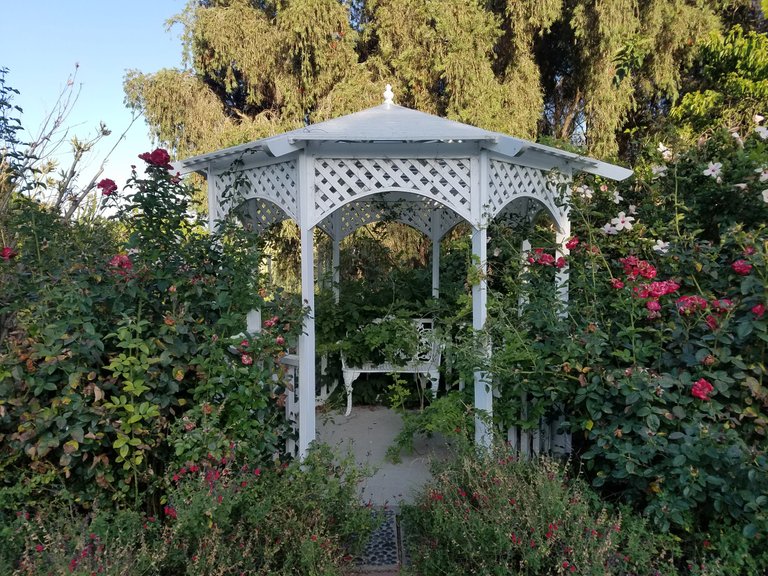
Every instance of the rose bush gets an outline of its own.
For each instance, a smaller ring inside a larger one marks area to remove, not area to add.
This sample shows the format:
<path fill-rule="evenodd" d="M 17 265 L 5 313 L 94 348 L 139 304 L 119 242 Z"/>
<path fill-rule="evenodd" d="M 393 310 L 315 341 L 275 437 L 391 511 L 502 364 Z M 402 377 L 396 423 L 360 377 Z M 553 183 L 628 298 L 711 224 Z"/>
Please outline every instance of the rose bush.
<path fill-rule="evenodd" d="M 608 496 L 628 502 L 647 515 L 658 529 L 671 531 L 683 538 L 689 558 L 709 558 L 738 572 L 768 563 L 760 543 L 768 534 L 768 487 L 766 355 L 768 328 L 764 314 L 768 296 L 768 233 L 768 204 L 762 199 L 762 167 L 768 164 L 768 148 L 758 130 L 740 141 L 728 134 L 716 134 L 692 149 L 673 151 L 665 146 L 650 154 L 648 169 L 639 166 L 636 178 L 617 192 L 600 182 L 586 181 L 574 187 L 572 219 L 574 236 L 569 242 L 570 300 L 567 309 L 555 306 L 554 273 L 539 254 L 554 254 L 553 234 L 545 224 L 532 232 L 533 254 L 524 268 L 518 255 L 494 263 L 489 329 L 496 347 L 490 367 L 502 398 L 495 405 L 498 424 L 537 428 L 541 419 L 563 419 L 592 483 Z M 523 237 L 512 229 L 501 227 L 490 232 L 502 252 L 512 253 Z M 612 223 L 618 197 L 635 217 L 629 227 Z M 734 549 L 734 534 L 745 544 Z"/>
<path fill-rule="evenodd" d="M 192 190 L 168 170 L 168 153 L 160 149 L 142 156 L 148 161 L 145 179 L 134 173 L 121 195 L 107 178 L 100 186 L 108 203 L 118 208 L 115 222 L 68 223 L 35 202 L 14 195 L 8 225 L 14 240 L 14 255 L 0 261 L 4 289 L 0 313 L 6 321 L 0 357 L 0 487 L 9 498 L 43 498 L 45 489 L 66 488 L 85 506 L 103 498 L 157 508 L 165 487 L 162 478 L 166 467 L 211 453 L 223 456 L 233 450 L 256 463 L 284 457 L 285 440 L 293 434 L 283 409 L 284 374 L 278 361 L 296 341 L 304 313 L 296 301 L 266 291 L 258 274 L 259 244 L 239 226 L 223 222 L 218 233 L 209 235 L 190 208 Z M 280 324 L 248 339 L 243 351 L 253 360 L 246 363 L 231 351 L 231 336 L 245 329 L 245 314 L 254 307 L 280 319 Z"/>

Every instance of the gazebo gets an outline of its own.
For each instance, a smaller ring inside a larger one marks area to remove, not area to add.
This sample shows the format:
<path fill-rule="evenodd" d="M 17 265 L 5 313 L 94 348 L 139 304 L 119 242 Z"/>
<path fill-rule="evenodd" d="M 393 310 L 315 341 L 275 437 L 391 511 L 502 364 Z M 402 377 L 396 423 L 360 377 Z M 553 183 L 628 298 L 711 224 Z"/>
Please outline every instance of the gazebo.
<path fill-rule="evenodd" d="M 177 165 L 184 173 L 199 172 L 207 177 L 210 227 L 233 210 L 257 231 L 289 218 L 297 223 L 301 236 L 301 297 L 309 312 L 298 346 L 298 453 L 303 458 L 316 435 L 315 406 L 315 283 L 313 231 L 317 226 L 332 238 L 334 279 L 338 280 L 339 242 L 362 225 L 388 218 L 407 224 L 427 235 L 432 240 L 432 289 L 435 296 L 439 294 L 439 241 L 462 220 L 472 227 L 472 253 L 481 270 L 472 292 L 474 330 L 482 330 L 486 320 L 487 287 L 485 277 L 488 222 L 504 213 L 513 212 L 523 216 L 544 207 L 555 223 L 558 256 L 568 252 L 564 245 L 570 234 L 569 209 L 570 189 L 568 185 L 574 173 L 582 171 L 618 181 L 629 177 L 631 170 L 561 150 L 395 105 L 391 86 L 387 85 L 382 105 L 278 135 L 179 161 Z M 480 371 L 474 377 L 474 408 L 491 416 L 493 394 L 490 379 Z M 485 419 L 477 417 L 475 439 L 478 444 L 488 444 L 492 436 Z M 557 271 L 558 297 L 567 301 L 567 267 Z"/>

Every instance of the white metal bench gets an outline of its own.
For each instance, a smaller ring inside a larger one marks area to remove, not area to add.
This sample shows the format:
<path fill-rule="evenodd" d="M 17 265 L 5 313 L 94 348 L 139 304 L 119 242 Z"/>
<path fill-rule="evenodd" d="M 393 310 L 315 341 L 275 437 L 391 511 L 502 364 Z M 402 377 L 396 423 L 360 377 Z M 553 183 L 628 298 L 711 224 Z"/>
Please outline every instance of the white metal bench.
<path fill-rule="evenodd" d="M 419 336 L 419 341 L 416 354 L 410 359 L 401 365 L 386 362 L 378 364 L 368 362 L 358 366 L 350 366 L 347 362 L 345 355 L 341 355 L 343 379 L 347 395 L 347 405 L 346 416 L 350 415 L 352 407 L 352 394 L 354 381 L 363 373 L 411 373 L 415 375 L 420 385 L 425 389 L 428 382 L 433 398 L 436 396 L 439 382 L 439 373 L 442 351 L 442 346 L 435 337 L 433 320 L 425 318 L 412 319 L 417 328 Z"/>

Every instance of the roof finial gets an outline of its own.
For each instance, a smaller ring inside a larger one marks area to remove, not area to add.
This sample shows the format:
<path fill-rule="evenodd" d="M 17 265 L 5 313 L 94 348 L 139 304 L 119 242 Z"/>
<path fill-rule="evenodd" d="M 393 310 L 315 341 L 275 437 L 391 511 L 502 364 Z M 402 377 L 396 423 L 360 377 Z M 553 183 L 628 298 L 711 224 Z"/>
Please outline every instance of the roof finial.
<path fill-rule="evenodd" d="M 388 105 L 393 104 L 394 93 L 393 93 L 391 84 L 386 84 L 384 94 L 383 92 L 384 100 L 384 104 Z"/>

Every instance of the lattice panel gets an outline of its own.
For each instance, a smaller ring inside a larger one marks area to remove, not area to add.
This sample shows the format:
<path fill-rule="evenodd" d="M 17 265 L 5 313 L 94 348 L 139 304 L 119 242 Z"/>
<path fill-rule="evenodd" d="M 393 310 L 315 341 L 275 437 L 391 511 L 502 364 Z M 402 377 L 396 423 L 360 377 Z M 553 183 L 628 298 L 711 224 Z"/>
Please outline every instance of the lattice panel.
<path fill-rule="evenodd" d="M 315 200 L 316 220 L 321 220 L 337 208 L 353 199 L 389 189 L 416 190 L 429 195 L 469 219 L 470 213 L 470 162 L 469 158 L 457 159 L 341 159 L 319 158 L 315 160 Z"/>
<path fill-rule="evenodd" d="M 258 198 L 250 198 L 244 202 L 239 207 L 235 209 L 242 222 L 246 225 L 251 227 L 253 231 L 259 233 L 264 231 L 274 224 L 284 220 L 289 216 L 282 209 L 269 201 Z"/>
<path fill-rule="evenodd" d="M 255 168 L 250 168 L 245 171 L 250 184 L 250 192 L 246 194 L 245 198 L 256 197 L 266 199 L 278 206 L 290 217 L 298 221 L 297 199 L 298 193 L 296 169 L 296 163 L 294 159 L 289 161 Z"/>
<path fill-rule="evenodd" d="M 540 201 L 552 211 L 553 215 L 560 212 L 555 202 L 555 192 L 549 182 L 546 174 L 537 169 L 513 164 L 498 160 L 490 160 L 489 173 L 490 178 L 489 187 L 489 199 L 490 217 L 494 218 L 510 203 L 521 196 L 530 196 Z"/>

